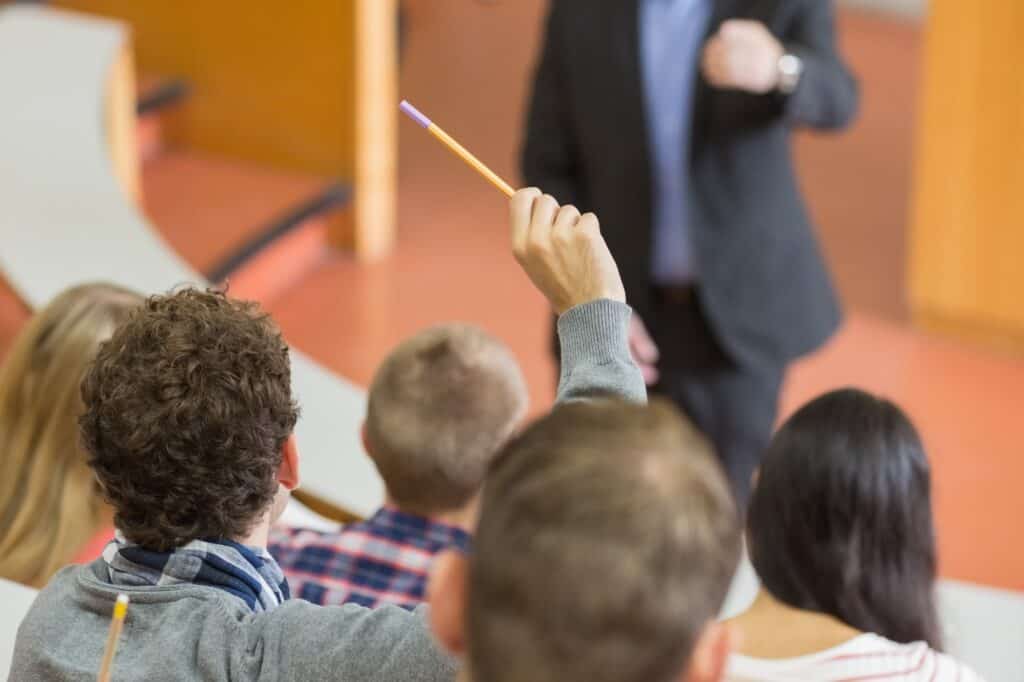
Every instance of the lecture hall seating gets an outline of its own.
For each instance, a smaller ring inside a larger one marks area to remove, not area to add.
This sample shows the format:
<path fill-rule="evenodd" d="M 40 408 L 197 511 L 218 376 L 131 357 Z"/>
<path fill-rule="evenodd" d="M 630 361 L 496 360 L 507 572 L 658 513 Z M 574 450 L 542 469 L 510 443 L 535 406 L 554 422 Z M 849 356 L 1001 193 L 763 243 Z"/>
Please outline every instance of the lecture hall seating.
<path fill-rule="evenodd" d="M 10 667 L 17 628 L 36 595 L 36 590 L 0 578 L 0 603 L 3 607 L 0 611 L 0 676 L 6 675 Z"/>
<path fill-rule="evenodd" d="M 0 110 L 0 237 L 0 274 L 27 305 L 37 307 L 69 285 L 86 280 L 107 279 L 146 293 L 162 292 L 180 283 L 204 281 L 162 239 L 136 206 L 133 194 L 130 163 L 118 162 L 131 135 L 122 135 L 125 116 L 113 108 L 135 105 L 132 98 L 112 96 L 125 88 L 114 81 L 132 70 L 123 68 L 129 39 L 124 27 L 118 23 L 40 7 L 15 5 L 0 9 L 0 90 L 5 104 Z M 339 508 L 364 516 L 374 510 L 383 499 L 383 487 L 375 470 L 363 454 L 357 433 L 365 410 L 365 393 L 300 353 L 293 352 L 293 385 L 304 410 L 297 432 L 303 460 L 303 487 Z"/>

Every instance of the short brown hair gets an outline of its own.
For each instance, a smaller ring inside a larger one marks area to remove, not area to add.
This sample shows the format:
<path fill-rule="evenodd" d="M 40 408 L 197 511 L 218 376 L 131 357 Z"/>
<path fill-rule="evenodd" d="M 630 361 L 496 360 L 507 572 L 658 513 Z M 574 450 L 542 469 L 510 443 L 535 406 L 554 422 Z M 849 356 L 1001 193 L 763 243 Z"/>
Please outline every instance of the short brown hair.
<path fill-rule="evenodd" d="M 487 478 L 471 560 L 467 618 L 470 667 L 474 678 L 491 682 L 528 679 L 534 682 L 669 682 L 683 673 L 700 630 L 721 608 L 740 554 L 740 526 L 728 485 L 703 437 L 666 402 L 643 406 L 604 400 L 564 405 L 533 425 L 504 450 Z"/>
<path fill-rule="evenodd" d="M 386 359 L 376 373 L 369 392 L 366 432 L 371 454 L 393 501 L 403 509 L 412 513 L 432 514 L 455 510 L 465 505 L 478 492 L 492 458 L 511 436 L 525 412 L 527 402 L 525 382 L 515 359 L 505 345 L 478 328 L 463 324 L 447 324 L 429 328 L 399 345 Z"/>
<path fill-rule="evenodd" d="M 276 474 L 282 458 L 282 448 L 297 422 L 298 409 L 291 396 L 289 351 L 273 321 L 254 303 L 229 299 L 221 292 L 186 288 L 167 295 L 151 297 L 103 344 L 81 387 L 85 411 L 79 422 L 89 460 L 115 513 L 115 523 L 130 541 L 162 552 L 199 538 L 243 538 L 270 506 L 277 490 Z"/>

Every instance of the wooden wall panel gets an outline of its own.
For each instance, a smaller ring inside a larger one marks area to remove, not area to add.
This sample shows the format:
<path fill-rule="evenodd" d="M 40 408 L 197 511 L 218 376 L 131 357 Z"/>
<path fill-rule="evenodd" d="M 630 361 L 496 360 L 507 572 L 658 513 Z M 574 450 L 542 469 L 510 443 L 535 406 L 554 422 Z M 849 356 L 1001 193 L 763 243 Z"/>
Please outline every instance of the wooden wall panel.
<path fill-rule="evenodd" d="M 395 236 L 397 205 L 398 75 L 397 0 L 356 0 L 356 26 L 355 131 L 358 142 L 355 161 L 356 173 L 355 179 L 354 250 L 363 260 L 375 260 L 391 250 Z"/>
<path fill-rule="evenodd" d="M 57 0 L 56 5 L 125 20 L 133 27 L 138 69 L 144 73 L 186 77 L 193 88 L 185 116 L 177 117 L 170 130 L 172 141 L 185 142 L 191 147 L 225 155 L 346 178 L 354 175 L 354 0 L 290 0 L 286 2 L 253 2 L 249 0 Z"/>
<path fill-rule="evenodd" d="M 933 0 L 928 24 L 924 83 L 917 150 L 914 206 L 912 219 L 911 296 L 915 317 L 925 325 L 946 331 L 1009 341 L 1024 349 L 1024 108 L 1024 77 L 1020 74 L 1024 56 L 1024 43 L 1018 38 L 1024 22 L 1024 4 L 1018 0 L 987 0 L 980 2 Z"/>

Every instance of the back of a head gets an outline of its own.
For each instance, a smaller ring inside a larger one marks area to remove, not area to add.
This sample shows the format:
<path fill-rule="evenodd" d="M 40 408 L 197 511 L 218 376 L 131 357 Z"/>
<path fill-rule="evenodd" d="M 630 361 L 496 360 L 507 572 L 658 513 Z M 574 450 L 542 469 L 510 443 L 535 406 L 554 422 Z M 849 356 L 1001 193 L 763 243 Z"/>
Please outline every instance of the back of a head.
<path fill-rule="evenodd" d="M 102 498 L 79 444 L 77 421 L 81 413 L 80 383 L 99 346 L 143 299 L 138 294 L 112 284 L 94 283 L 67 289 L 34 315 L 16 339 L 0 371 L 0 569 L 0 577 L 35 585 L 45 582 L 56 569 L 67 563 L 100 522 Z"/>
<path fill-rule="evenodd" d="M 564 404 L 510 443 L 488 474 L 471 562 L 467 618 L 470 666 L 474 680 L 529 680 L 536 682 L 668 682 L 682 675 L 701 629 L 719 613 L 740 554 L 740 526 L 728 486 L 705 440 L 665 402 L 644 406 L 607 400 Z"/>
<path fill-rule="evenodd" d="M 920 438 L 909 420 L 896 405 L 858 390 L 848 389 L 830 392 L 804 406 L 779 429 L 763 461 L 748 515 L 748 540 L 751 560 L 765 588 L 777 599 L 798 608 L 831 614 L 852 627 L 900 642 L 926 641 L 938 650 L 941 640 L 934 599 L 936 552 L 931 510 L 929 466 Z"/>
<path fill-rule="evenodd" d="M 81 388 L 85 409 L 81 422 L 83 440 L 94 469 L 115 512 L 115 524 L 129 541 L 162 552 L 196 539 L 237 539 L 245 536 L 269 510 L 278 489 L 277 472 L 282 460 L 282 449 L 297 422 L 298 410 L 291 396 L 289 351 L 273 321 L 253 303 L 233 300 L 218 292 L 188 288 L 146 300 L 102 347 Z"/>
<path fill-rule="evenodd" d="M 366 436 L 371 454 L 393 501 L 405 511 L 429 515 L 458 510 L 477 495 L 490 462 L 518 426 L 527 408 L 526 384 L 516 360 L 506 346 L 478 328 L 463 324 L 446 324 L 427 329 L 399 345 L 379 367 L 369 392 Z"/>

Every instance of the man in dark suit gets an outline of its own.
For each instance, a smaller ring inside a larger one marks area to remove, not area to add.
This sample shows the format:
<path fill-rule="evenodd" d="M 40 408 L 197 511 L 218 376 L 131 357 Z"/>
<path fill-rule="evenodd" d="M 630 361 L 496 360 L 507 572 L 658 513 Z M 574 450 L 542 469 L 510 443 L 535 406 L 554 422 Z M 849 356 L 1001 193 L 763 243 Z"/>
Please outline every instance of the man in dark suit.
<path fill-rule="evenodd" d="M 751 476 L 768 441 L 777 411 L 778 394 L 789 362 L 821 346 L 839 325 L 840 311 L 793 173 L 789 132 L 797 125 L 836 130 L 848 124 L 857 109 L 858 85 L 837 54 L 832 0 L 552 0 L 528 118 L 522 161 L 525 180 L 564 202 L 599 214 L 607 241 L 618 263 L 637 318 L 630 336 L 634 353 L 654 391 L 670 396 L 714 442 L 741 504 L 748 498 Z"/>

